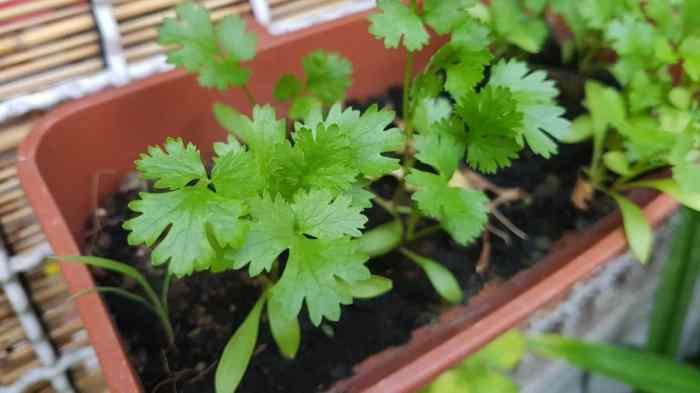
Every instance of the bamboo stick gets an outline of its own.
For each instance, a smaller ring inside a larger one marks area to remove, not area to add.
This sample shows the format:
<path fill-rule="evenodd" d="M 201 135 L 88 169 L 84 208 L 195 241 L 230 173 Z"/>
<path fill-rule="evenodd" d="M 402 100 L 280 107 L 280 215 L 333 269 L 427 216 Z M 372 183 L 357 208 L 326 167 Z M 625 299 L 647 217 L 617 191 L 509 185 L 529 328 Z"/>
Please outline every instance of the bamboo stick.
<path fill-rule="evenodd" d="M 0 151 L 4 151 L 16 148 L 26 136 L 30 131 L 34 123 L 32 119 L 32 121 L 27 121 L 11 126 L 0 131 Z"/>
<path fill-rule="evenodd" d="M 96 58 L 44 73 L 36 75 L 29 79 L 24 79 L 2 85 L 0 85 L 0 101 L 17 95 L 39 90 L 47 87 L 56 83 L 81 76 L 87 76 L 95 73 L 105 68 L 102 59 Z"/>
<path fill-rule="evenodd" d="M 10 190 L 16 187 L 19 187 L 20 184 L 18 178 L 14 178 L 2 183 L 0 183 L 0 192 L 2 192 Z"/>
<path fill-rule="evenodd" d="M 17 252 L 21 252 L 26 250 L 30 250 L 39 244 L 46 240 L 45 235 L 41 232 L 21 240 L 11 245 L 13 250 Z"/>
<path fill-rule="evenodd" d="M 94 21 L 91 14 L 87 13 L 83 13 L 71 18 L 54 22 L 38 28 L 26 30 L 14 36 L 2 39 L 0 39 L 0 56 L 18 50 L 40 44 L 76 33 L 95 28 Z"/>
<path fill-rule="evenodd" d="M 68 38 L 31 48 L 28 50 L 15 53 L 0 58 L 0 69 L 35 59 L 44 57 L 48 55 L 55 54 L 78 46 L 98 43 L 100 38 L 96 32 L 87 32 L 82 34 L 74 36 Z"/>
<path fill-rule="evenodd" d="M 0 215 L 5 214 L 7 214 L 20 208 L 27 205 L 27 204 L 26 200 L 25 200 L 19 199 L 21 200 L 16 200 L 10 203 L 0 206 Z"/>
<path fill-rule="evenodd" d="M 307 13 L 312 14 L 318 12 L 319 9 L 339 3 L 345 0 L 297 0 L 299 1 L 289 2 L 276 7 L 271 7 L 271 14 L 273 19 L 297 16 L 301 13 Z"/>
<path fill-rule="evenodd" d="M 76 6 L 68 7 L 64 9 L 57 10 L 53 12 L 26 19 L 19 20 L 15 22 L 8 23 L 0 26 L 0 36 L 8 33 L 26 29 L 62 19 L 71 17 L 83 13 L 90 12 L 90 8 L 88 4 L 82 4 Z"/>
<path fill-rule="evenodd" d="M 25 238 L 27 238 L 41 232 L 41 226 L 37 223 L 28 226 L 17 231 L 7 234 L 6 238 L 9 243 L 14 243 L 19 241 Z"/>
<path fill-rule="evenodd" d="M 33 1 L 27 2 L 0 9 L 0 21 L 6 20 L 28 14 L 42 11 L 46 11 L 76 3 L 82 2 L 84 0 L 35 0 Z"/>
<path fill-rule="evenodd" d="M 17 171 L 16 167 L 12 166 L 14 167 L 10 167 L 3 169 L 0 170 L 0 181 L 13 177 L 17 175 Z"/>
<path fill-rule="evenodd" d="M 167 10 L 133 18 L 125 21 L 119 24 L 120 33 L 123 35 L 129 32 L 159 25 L 160 25 L 165 17 L 175 17 L 175 9 L 169 9 Z M 200 3 L 206 8 L 210 10 L 228 5 L 234 3 L 240 3 L 240 0 L 206 0 Z M 248 3 L 244 3 L 247 9 L 250 10 L 250 6 Z"/>
<path fill-rule="evenodd" d="M 56 55 L 33 61 L 9 68 L 5 70 L 0 70 L 0 84 L 6 82 L 30 75 L 34 73 L 47 70 L 64 65 L 100 54 L 100 45 L 96 44 L 90 44 L 81 46 L 75 49 L 61 52 Z"/>
<path fill-rule="evenodd" d="M 27 206 L 1 217 L 0 218 L 0 223 L 3 225 L 9 225 L 20 220 L 27 218 L 32 216 L 33 214 L 31 207 Z"/>
<path fill-rule="evenodd" d="M 13 201 L 24 197 L 24 193 L 22 189 L 21 188 L 2 194 L 0 194 L 0 205 L 3 205 L 7 203 L 11 203 Z"/>

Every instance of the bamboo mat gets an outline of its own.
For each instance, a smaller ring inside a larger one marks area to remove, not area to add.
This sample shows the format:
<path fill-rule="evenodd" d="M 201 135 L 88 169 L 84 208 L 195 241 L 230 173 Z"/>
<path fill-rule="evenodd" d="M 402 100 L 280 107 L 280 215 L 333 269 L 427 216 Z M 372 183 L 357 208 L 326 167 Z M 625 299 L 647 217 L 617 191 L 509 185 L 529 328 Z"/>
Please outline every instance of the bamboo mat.
<path fill-rule="evenodd" d="M 62 81 L 92 75 L 105 69 L 99 36 L 89 5 L 83 0 L 34 0 L 8 8 L 0 8 L 0 101 L 47 88 Z M 174 7 L 184 0 L 120 0 L 113 3 L 114 15 L 118 23 L 127 62 L 138 61 L 165 51 L 157 43 L 157 29 L 164 17 L 175 16 Z M 230 14 L 250 14 L 251 8 L 247 0 L 198 0 L 202 5 L 211 10 L 215 20 Z"/>
<path fill-rule="evenodd" d="M 15 166 L 16 158 L 16 149 L 33 125 L 36 117 L 28 117 L 0 127 L 0 231 L 10 253 L 14 255 L 27 252 L 45 240 L 44 236 L 20 187 Z M 90 345 L 77 312 L 67 300 L 69 296 L 67 288 L 61 277 L 51 264 L 25 274 L 24 281 L 36 310 L 44 323 L 46 330 L 59 354 Z M 41 366 L 31 346 L 4 293 L 0 292 L 0 387 L 14 384 L 24 373 Z M 88 368 L 81 366 L 71 371 L 75 386 L 83 393 L 106 393 L 107 389 L 98 367 L 95 365 Z M 46 383 L 32 387 L 29 392 L 52 393 L 53 389 Z"/>

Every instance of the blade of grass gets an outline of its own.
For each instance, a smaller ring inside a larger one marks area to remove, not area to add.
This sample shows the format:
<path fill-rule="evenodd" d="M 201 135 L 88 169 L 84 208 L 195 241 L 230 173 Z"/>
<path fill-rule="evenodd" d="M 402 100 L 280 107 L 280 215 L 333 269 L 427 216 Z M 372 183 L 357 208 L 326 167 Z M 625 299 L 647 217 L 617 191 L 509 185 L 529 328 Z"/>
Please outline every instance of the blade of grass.
<path fill-rule="evenodd" d="M 73 301 L 84 296 L 94 293 L 110 293 L 118 295 L 128 300 L 141 304 L 156 315 L 157 313 L 153 307 L 146 299 L 141 296 L 134 294 L 122 289 L 117 287 L 94 287 L 92 288 L 84 289 L 70 296 L 66 301 Z"/>
<path fill-rule="evenodd" d="M 554 335 L 547 335 L 528 339 L 528 346 L 536 353 L 545 357 L 565 360 L 576 367 L 615 379 L 632 387 L 652 393 L 697 393 L 700 386 L 700 371 L 672 360 L 648 353 L 609 345 L 583 342 Z"/>
<path fill-rule="evenodd" d="M 700 271 L 700 213 L 684 207 L 681 214 L 681 223 L 674 235 L 670 258 L 661 272 L 660 279 L 655 296 L 655 301 L 650 322 L 649 335 L 646 348 L 650 352 L 671 357 L 680 357 L 680 349 L 683 331 L 689 307 L 693 299 L 694 291 Z"/>

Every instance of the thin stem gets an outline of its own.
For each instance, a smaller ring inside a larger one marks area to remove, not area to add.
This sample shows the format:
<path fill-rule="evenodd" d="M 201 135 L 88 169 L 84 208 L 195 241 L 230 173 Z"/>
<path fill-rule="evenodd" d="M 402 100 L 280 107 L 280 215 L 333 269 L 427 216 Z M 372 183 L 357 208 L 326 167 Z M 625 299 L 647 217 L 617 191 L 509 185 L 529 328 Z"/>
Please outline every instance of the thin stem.
<path fill-rule="evenodd" d="M 169 315 L 168 295 L 172 280 L 172 275 L 170 272 L 166 272 L 166 276 L 165 276 L 161 292 L 161 302 L 164 309 L 165 313 Z"/>
<path fill-rule="evenodd" d="M 74 294 L 67 299 L 67 301 L 72 301 L 81 297 L 94 293 L 110 293 L 118 295 L 124 298 L 142 305 L 150 311 L 156 314 L 158 314 L 154 308 L 146 299 L 141 296 L 131 293 L 123 289 L 116 287 L 95 287 L 82 290 Z"/>
<path fill-rule="evenodd" d="M 614 189 L 620 189 L 624 187 L 626 183 L 648 172 L 664 167 L 668 164 L 661 164 L 657 163 L 655 164 L 650 164 L 641 166 L 632 170 L 633 171 L 629 174 L 621 177 L 617 179 L 611 188 Z"/>
<path fill-rule="evenodd" d="M 159 297 L 151 286 L 146 281 L 140 282 L 140 283 L 143 288 L 147 298 L 151 303 L 154 306 L 156 315 L 158 316 L 162 324 L 170 344 L 174 344 L 175 338 L 174 330 L 171 323 L 166 309 L 161 301 Z"/>
<path fill-rule="evenodd" d="M 245 95 L 251 107 L 251 108 L 255 106 L 256 106 L 257 102 L 254 96 L 250 90 L 247 85 L 243 85 L 241 88 Z"/>
<path fill-rule="evenodd" d="M 435 224 L 435 225 L 428 227 L 425 228 L 419 231 L 415 232 L 413 236 L 408 238 L 408 241 L 414 241 L 430 235 L 435 233 L 441 230 L 442 228 L 440 224 Z"/>

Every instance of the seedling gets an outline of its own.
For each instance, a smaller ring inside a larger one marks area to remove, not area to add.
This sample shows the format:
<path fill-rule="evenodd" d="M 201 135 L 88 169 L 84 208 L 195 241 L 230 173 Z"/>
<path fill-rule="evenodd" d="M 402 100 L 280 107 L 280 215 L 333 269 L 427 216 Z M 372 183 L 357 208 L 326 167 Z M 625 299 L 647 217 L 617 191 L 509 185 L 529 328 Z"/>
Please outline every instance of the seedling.
<path fill-rule="evenodd" d="M 601 48 L 613 49 L 618 59 L 606 65 L 621 86 L 620 90 L 591 81 L 586 86 L 585 105 L 589 112 L 575 120 L 572 133 L 565 139 L 569 142 L 593 139 L 593 159 L 574 196 L 575 205 L 585 209 L 596 190 L 610 195 L 622 209 L 626 232 L 633 252 L 643 263 L 649 259 L 652 249 L 652 231 L 641 210 L 631 201 L 622 195 L 623 191 L 641 188 L 652 188 L 668 194 L 689 208 L 700 209 L 700 115 L 697 98 L 700 75 L 700 35 L 695 22 L 697 1 L 659 1 L 644 2 L 609 2 L 583 1 L 574 5 L 554 1 L 555 10 L 562 13 L 574 32 L 581 59 L 595 58 Z M 673 175 L 651 178 L 647 175 L 669 168 Z M 591 7 L 594 3 L 602 5 L 597 10 Z"/>
<path fill-rule="evenodd" d="M 251 102 L 251 118 L 224 104 L 215 104 L 214 116 L 230 134 L 227 140 L 216 143 L 210 171 L 195 146 L 180 139 L 167 139 L 162 146 L 153 146 L 136 161 L 136 168 L 158 191 L 143 193 L 128 206 L 139 215 L 125 223 L 130 244 L 153 247 L 152 262 L 178 278 L 202 271 L 215 272 L 244 268 L 260 285 L 260 298 L 224 349 L 216 374 L 216 392 L 232 393 L 241 381 L 255 348 L 263 313 L 282 354 L 291 358 L 299 351 L 301 337 L 298 317 L 305 303 L 310 320 L 317 326 L 324 320 L 339 321 L 342 305 L 352 304 L 353 299 L 375 297 L 391 289 L 392 281 L 372 274 L 366 265 L 371 257 L 397 250 L 421 268 L 441 296 L 453 304 L 462 301 L 462 291 L 453 275 L 439 263 L 411 250 L 411 242 L 437 231 L 447 232 L 458 244 L 467 245 L 479 238 L 487 223 L 490 199 L 485 192 L 470 185 L 462 164 L 465 160 L 469 173 L 492 173 L 509 166 L 525 147 L 546 158 L 557 152 L 557 141 L 569 133 L 569 122 L 562 117 L 564 111 L 554 101 L 558 91 L 543 71 L 531 72 L 523 61 L 497 60 L 490 50 L 492 31 L 475 17 L 481 9 L 476 0 L 412 2 L 409 6 L 398 0 L 378 0 L 379 12 L 370 16 L 370 32 L 392 50 L 401 47 L 407 52 L 401 122 L 392 111 L 373 106 L 363 112 L 341 106 L 351 82 L 352 65 L 339 54 L 315 51 L 303 59 L 305 76 L 282 75 L 275 89 L 276 100 L 292 103 L 286 117 L 298 120 L 290 128 L 271 105 L 259 105 L 247 83 L 253 71 L 244 65 L 256 55 L 256 37 L 239 17 L 229 15 L 214 26 L 205 9 L 189 3 L 178 6 L 176 19 L 167 19 L 161 30 L 161 43 L 177 47 L 168 56 L 169 62 L 198 75 L 201 86 L 225 90 L 240 87 Z M 415 53 L 431 43 L 430 29 L 450 40 L 435 52 L 426 68 L 415 74 Z M 374 203 L 385 208 L 395 219 L 371 231 L 362 232 L 368 219 L 362 212 Z M 384 176 L 397 176 L 400 181 L 393 198 L 386 200 L 371 192 L 370 184 Z M 490 66 L 490 78 L 484 78 L 484 70 Z"/>

